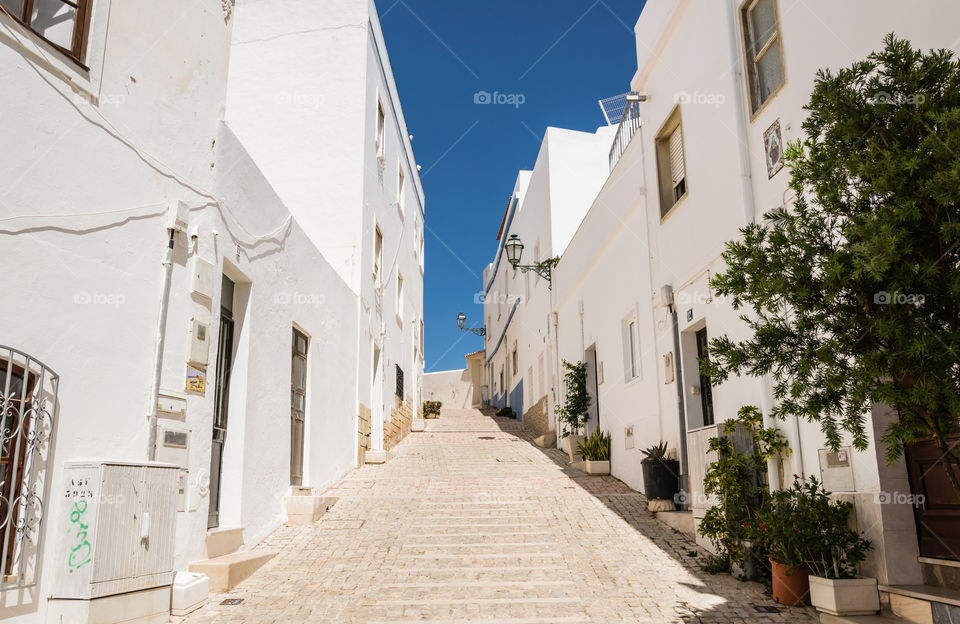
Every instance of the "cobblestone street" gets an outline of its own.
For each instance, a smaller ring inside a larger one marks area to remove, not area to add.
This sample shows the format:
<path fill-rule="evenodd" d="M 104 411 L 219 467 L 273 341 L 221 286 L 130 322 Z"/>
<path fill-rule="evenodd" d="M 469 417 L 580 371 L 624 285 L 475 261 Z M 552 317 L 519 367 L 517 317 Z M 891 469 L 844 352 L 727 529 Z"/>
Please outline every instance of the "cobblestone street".
<path fill-rule="evenodd" d="M 775 605 L 756 583 L 740 583 L 728 575 L 710 576 L 699 569 L 704 553 L 692 540 L 650 517 L 644 498 L 613 478 L 589 476 L 568 466 L 564 453 L 536 448 L 516 421 L 484 416 L 472 410 L 446 411 L 439 420 L 427 421 L 427 432 L 412 433 L 392 451 L 387 464 L 356 469 L 324 494 L 340 499 L 318 524 L 304 527 L 284 526 L 257 547 L 281 550 L 276 557 L 230 593 L 212 597 L 207 605 L 185 619 L 191 624 L 218 622 L 354 622 L 358 623 L 491 621 L 499 624 L 643 622 L 816 622 L 812 610 L 778 607 L 780 612 L 764 612 Z M 225 598 L 243 598 L 240 605 L 220 605 Z"/>

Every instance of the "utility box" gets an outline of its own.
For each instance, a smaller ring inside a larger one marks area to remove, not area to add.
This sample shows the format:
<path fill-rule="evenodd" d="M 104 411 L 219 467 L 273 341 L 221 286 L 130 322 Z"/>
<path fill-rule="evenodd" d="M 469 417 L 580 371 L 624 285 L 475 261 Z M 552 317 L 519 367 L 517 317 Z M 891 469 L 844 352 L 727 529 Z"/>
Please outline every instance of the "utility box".
<path fill-rule="evenodd" d="M 172 464 L 90 460 L 66 462 L 64 469 L 64 480 L 59 513 L 49 519 L 54 524 L 51 533 L 59 538 L 53 598 L 76 599 L 91 599 L 171 585 L 173 578 L 178 467 Z"/>

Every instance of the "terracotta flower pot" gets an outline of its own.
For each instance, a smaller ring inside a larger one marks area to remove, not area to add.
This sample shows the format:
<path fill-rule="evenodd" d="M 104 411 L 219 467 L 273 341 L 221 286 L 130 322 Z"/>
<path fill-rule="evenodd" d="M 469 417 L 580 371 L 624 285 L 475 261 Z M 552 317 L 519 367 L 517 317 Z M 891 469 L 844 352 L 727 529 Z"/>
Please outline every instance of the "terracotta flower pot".
<path fill-rule="evenodd" d="M 789 566 L 777 562 L 770 560 L 772 575 L 772 591 L 774 600 L 785 605 L 793 606 L 810 605 L 810 593 L 809 572 L 805 566 L 795 566 L 790 574 L 788 574 Z"/>

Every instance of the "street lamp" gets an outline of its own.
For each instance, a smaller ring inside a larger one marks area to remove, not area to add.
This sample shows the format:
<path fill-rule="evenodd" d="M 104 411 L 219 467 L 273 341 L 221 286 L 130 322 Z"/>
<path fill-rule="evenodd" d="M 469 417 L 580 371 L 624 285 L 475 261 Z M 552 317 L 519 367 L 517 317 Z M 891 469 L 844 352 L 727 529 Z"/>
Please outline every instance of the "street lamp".
<path fill-rule="evenodd" d="M 552 288 L 551 269 L 550 264 L 542 263 L 531 265 L 521 265 L 520 263 L 524 246 L 517 234 L 512 234 L 504 246 L 507 256 L 508 261 L 514 269 L 518 269 L 525 273 L 532 270 L 538 275 L 549 282 Z"/>
<path fill-rule="evenodd" d="M 469 328 L 465 327 L 466 315 L 462 312 L 457 315 L 457 325 L 460 330 L 465 331 L 469 331 L 479 336 L 485 336 L 485 328 L 482 327 L 478 328 Z"/>

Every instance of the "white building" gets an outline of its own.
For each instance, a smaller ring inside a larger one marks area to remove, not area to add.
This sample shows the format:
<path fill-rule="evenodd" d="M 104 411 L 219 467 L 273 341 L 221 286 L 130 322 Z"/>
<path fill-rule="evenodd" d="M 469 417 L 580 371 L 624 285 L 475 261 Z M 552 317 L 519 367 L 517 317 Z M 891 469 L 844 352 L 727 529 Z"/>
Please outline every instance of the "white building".
<path fill-rule="evenodd" d="M 483 291 L 486 362 L 485 383 L 489 385 L 492 406 L 511 407 L 518 418 L 540 436 L 555 428 L 548 416 L 556 399 L 554 392 L 557 366 L 551 303 L 550 281 L 536 272 L 513 269 L 505 254 L 504 245 L 514 235 L 524 244 L 520 264 L 531 266 L 562 254 L 583 216 L 607 175 L 607 155 L 614 128 L 604 127 L 593 133 L 547 128 L 533 171 L 520 171 L 497 235 L 498 245 L 495 257 L 483 272 Z"/>
<path fill-rule="evenodd" d="M 612 433 L 612 472 L 634 487 L 641 485 L 639 450 L 664 439 L 684 460 L 695 524 L 707 505 L 700 494 L 707 463 L 706 443 L 741 406 L 754 404 L 768 412 L 773 400 L 770 384 L 761 379 L 732 379 L 719 386 L 699 375 L 698 364 L 705 341 L 720 334 L 744 338 L 747 330 L 730 304 L 713 296 L 707 281 L 724 268 L 720 256 L 725 242 L 738 237 L 740 228 L 787 200 L 788 173 L 781 170 L 777 156 L 785 143 L 798 137 L 817 69 L 844 67 L 882 46 L 882 37 L 891 30 L 923 49 L 955 46 L 957 9 L 945 2 L 926 2 L 922 8 L 893 2 L 843 5 L 817 1 L 796 9 L 776 0 L 729 1 L 677 0 L 646 4 L 636 27 L 638 68 L 630 89 L 641 97 L 621 126 L 621 139 L 611 152 L 611 174 L 556 269 L 554 281 L 562 357 L 584 359 L 595 348 L 599 371 L 600 426 Z M 794 449 L 784 471 L 823 479 L 830 490 L 855 502 L 859 527 L 875 545 L 862 573 L 891 584 L 944 582 L 951 567 L 943 555 L 919 550 L 914 510 L 903 493 L 922 494 L 910 482 L 904 461 L 888 467 L 875 443 L 864 453 L 847 446 L 839 457 L 828 452 L 818 424 L 793 421 L 778 423 Z M 872 412 L 873 436 L 881 432 L 892 416 L 878 406 Z M 926 508 L 916 511 L 925 543 L 934 542 L 924 519 Z M 750 45 L 761 51 L 755 58 L 744 53 Z M 957 536 L 941 532 L 938 536 L 951 543 Z M 951 513 L 948 505 L 931 513 Z"/>
<path fill-rule="evenodd" d="M 957 6 L 941 0 L 907 6 L 893 1 L 844 3 L 842 7 L 824 0 L 793 5 L 777 0 L 666 0 L 647 3 L 636 26 L 638 69 L 630 85 L 635 97 L 609 148 L 609 173 L 565 248 L 553 273 L 550 310 L 555 313 L 557 358 L 588 363 L 588 389 L 595 400 L 589 430 L 598 425 L 612 435 L 612 474 L 638 490 L 643 488 L 640 451 L 663 440 L 681 461 L 694 527 L 709 504 L 702 495 L 702 478 L 710 460 L 705 445 L 743 405 L 756 405 L 768 414 L 773 401 L 770 384 L 762 379 L 734 378 L 718 386 L 699 374 L 698 361 L 708 340 L 722 334 L 743 339 L 747 329 L 730 304 L 711 293 L 709 278 L 725 269 L 720 257 L 726 242 L 738 238 L 740 228 L 787 201 L 788 172 L 780 170 L 779 155 L 786 143 L 798 138 L 817 69 L 846 67 L 882 46 L 883 35 L 892 31 L 923 49 L 956 47 Z M 944 525 L 942 518 L 956 515 L 956 505 L 928 497 L 926 506 L 914 509 L 911 496 L 927 493 L 922 483 L 912 482 L 905 461 L 888 467 L 877 443 L 860 453 L 847 443 L 840 454 L 829 453 L 818 424 L 792 420 L 778 423 L 793 450 L 783 472 L 824 479 L 828 489 L 855 503 L 858 527 L 875 545 L 861 572 L 886 584 L 956 584 L 955 559 L 949 545 L 960 543 L 960 518 Z M 516 319 L 505 332 L 495 307 L 488 321 L 487 354 L 495 397 L 519 384 L 508 373 L 523 370 L 544 351 L 538 342 L 509 338 Z M 874 440 L 893 416 L 879 406 L 870 415 Z M 547 229 L 543 221 L 522 234 L 525 244 Z M 511 295 L 525 291 L 504 279 Z M 507 371 L 506 385 L 498 379 L 501 368 Z M 562 382 L 555 391 L 562 402 Z"/>
<path fill-rule="evenodd" d="M 422 384 L 423 196 L 374 5 L 366 0 L 287 6 L 280 21 L 262 18 L 270 2 L 219 3 L 86 0 L 77 12 L 37 13 L 27 20 L 13 1 L 0 16 L 0 72 L 3 110 L 0 191 L 1 290 L 17 295 L 0 306 L 0 389 L 14 432 L 4 443 L 0 528 L 3 575 L 1 618 L 17 622 L 85 621 L 95 604 L 110 613 L 167 621 L 172 572 L 246 545 L 235 561 L 261 562 L 247 550 L 363 459 L 366 448 L 382 449 L 403 435 Z M 323 48 L 340 50 L 304 71 L 286 57 L 298 45 L 303 59 Z M 292 34 L 309 19 L 319 25 L 312 37 Z M 284 46 L 256 48 L 272 37 Z"/>

